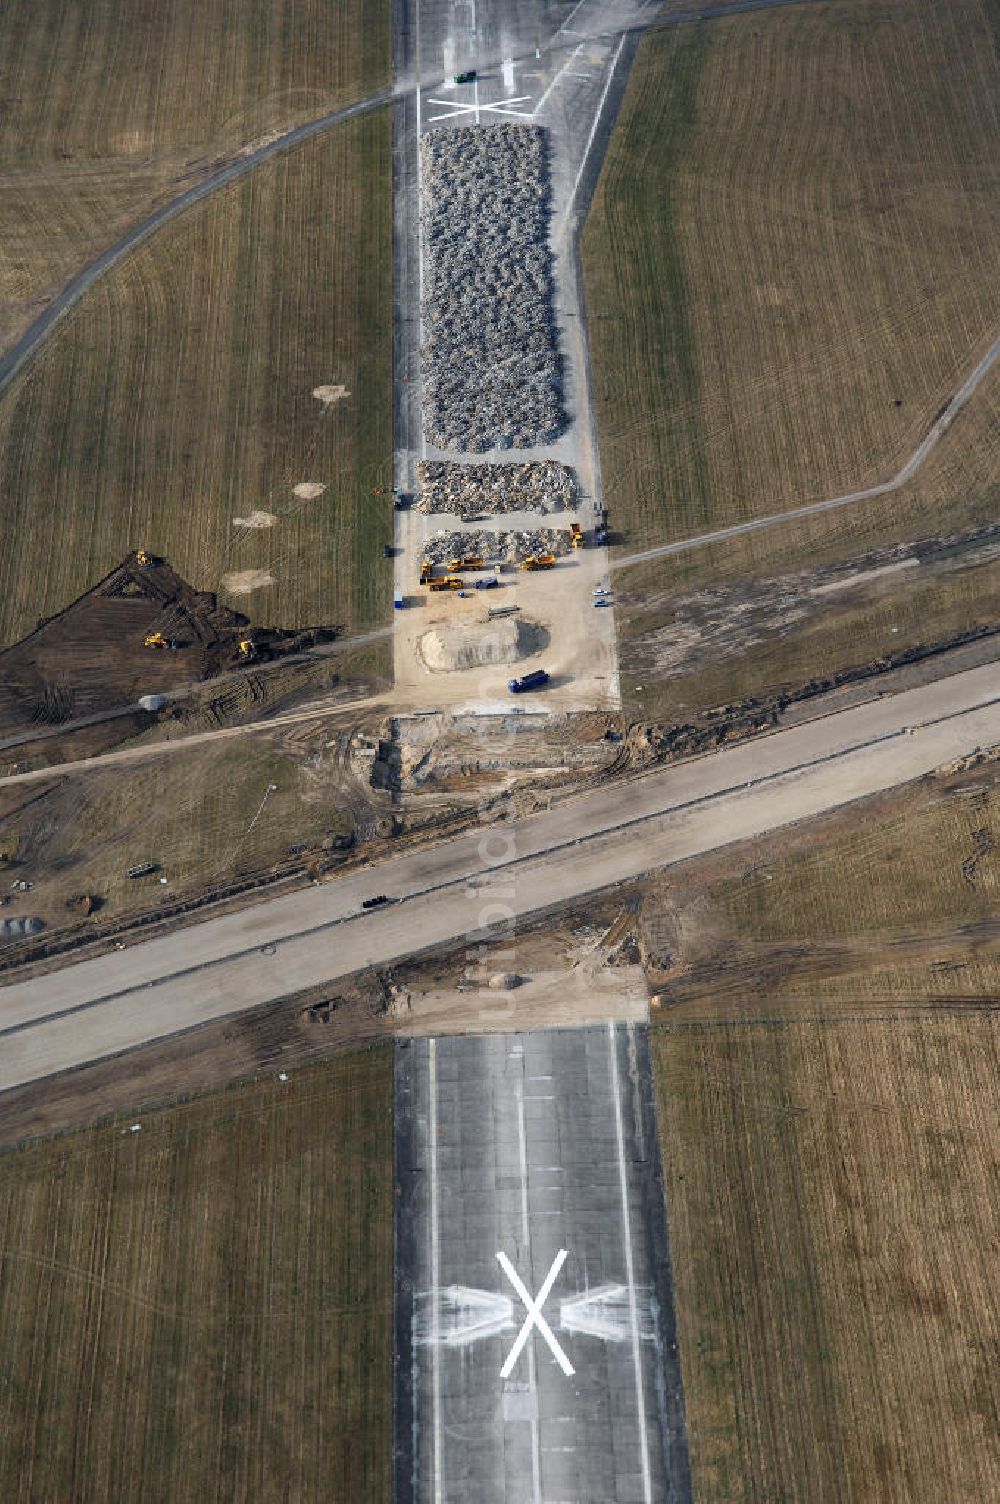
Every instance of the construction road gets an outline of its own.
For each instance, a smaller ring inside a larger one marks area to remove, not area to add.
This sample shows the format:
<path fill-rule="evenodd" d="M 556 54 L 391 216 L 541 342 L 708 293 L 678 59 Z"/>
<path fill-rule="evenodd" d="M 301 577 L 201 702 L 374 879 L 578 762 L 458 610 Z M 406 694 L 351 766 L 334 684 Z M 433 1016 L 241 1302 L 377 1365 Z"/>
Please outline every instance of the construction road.
<path fill-rule="evenodd" d="M 355 972 L 497 926 L 643 873 L 810 816 L 912 779 L 982 747 L 1000 744 L 1000 688 L 994 663 L 964 673 L 562 802 L 546 813 L 407 852 L 367 869 L 36 978 L 0 988 L 0 1090 L 130 1048 Z M 361 911 L 363 898 L 383 893 L 396 901 L 381 909 Z"/>

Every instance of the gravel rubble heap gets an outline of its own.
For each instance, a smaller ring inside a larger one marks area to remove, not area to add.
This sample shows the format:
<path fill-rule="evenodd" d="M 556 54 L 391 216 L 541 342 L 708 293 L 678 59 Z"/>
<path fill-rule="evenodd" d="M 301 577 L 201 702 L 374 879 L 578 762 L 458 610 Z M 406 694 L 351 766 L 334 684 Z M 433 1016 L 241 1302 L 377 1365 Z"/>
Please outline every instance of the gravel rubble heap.
<path fill-rule="evenodd" d="M 575 473 L 570 467 L 554 461 L 502 464 L 480 464 L 464 465 L 450 461 L 420 461 L 417 466 L 417 477 L 420 490 L 418 509 L 426 513 L 456 513 L 467 519 L 481 513 L 497 514 L 525 510 L 552 512 L 574 508 L 580 496 Z"/>
<path fill-rule="evenodd" d="M 551 553 L 559 557 L 572 552 L 568 529 L 552 529 L 540 528 L 529 531 L 513 530 L 466 532 L 439 532 L 427 540 L 423 556 L 433 563 L 446 563 L 453 557 L 481 556 L 489 563 L 506 560 L 512 563 L 532 554 Z"/>
<path fill-rule="evenodd" d="M 566 425 L 562 396 L 562 365 L 554 330 L 552 254 L 548 244 L 550 201 L 547 134 L 541 127 L 500 124 L 432 131 L 421 138 L 424 189 L 421 224 L 425 254 L 424 341 L 422 352 L 424 420 L 428 440 L 441 449 L 480 453 L 496 448 L 525 448 L 553 441 Z"/>

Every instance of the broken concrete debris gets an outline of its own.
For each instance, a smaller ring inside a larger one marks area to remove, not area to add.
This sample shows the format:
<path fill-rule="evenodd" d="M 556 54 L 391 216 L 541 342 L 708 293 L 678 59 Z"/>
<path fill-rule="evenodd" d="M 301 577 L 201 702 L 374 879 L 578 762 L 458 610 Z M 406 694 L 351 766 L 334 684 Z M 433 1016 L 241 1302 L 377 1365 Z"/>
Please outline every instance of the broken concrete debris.
<path fill-rule="evenodd" d="M 417 477 L 420 490 L 418 509 L 426 513 L 455 513 L 468 520 L 482 513 L 496 514 L 529 510 L 551 512 L 574 509 L 580 497 L 576 474 L 570 467 L 555 461 L 502 464 L 462 464 L 450 461 L 424 461 L 417 463 Z"/>
<path fill-rule="evenodd" d="M 424 417 L 428 441 L 445 450 L 480 453 L 497 448 L 527 448 L 553 441 L 566 425 L 562 396 L 562 364 L 554 331 L 552 254 L 549 245 L 550 191 L 547 132 L 536 126 L 504 124 L 429 132 L 420 142 L 424 186 L 421 218 L 426 274 L 423 308 L 424 342 L 422 352 Z"/>

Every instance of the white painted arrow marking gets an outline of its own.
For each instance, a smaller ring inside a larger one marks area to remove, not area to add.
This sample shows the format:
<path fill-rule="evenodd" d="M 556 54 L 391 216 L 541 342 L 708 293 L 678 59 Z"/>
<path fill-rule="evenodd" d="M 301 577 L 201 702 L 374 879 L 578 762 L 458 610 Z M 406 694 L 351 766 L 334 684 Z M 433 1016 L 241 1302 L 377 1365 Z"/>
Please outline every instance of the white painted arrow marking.
<path fill-rule="evenodd" d="M 537 1327 L 566 1376 L 572 1376 L 575 1371 L 542 1314 L 542 1309 L 567 1255 L 567 1250 L 561 1249 L 557 1254 L 536 1299 L 533 1299 L 504 1252 L 497 1252 L 497 1260 L 525 1307 L 527 1316 L 509 1355 L 500 1372 L 501 1378 L 507 1379 L 512 1371 L 533 1327 Z"/>

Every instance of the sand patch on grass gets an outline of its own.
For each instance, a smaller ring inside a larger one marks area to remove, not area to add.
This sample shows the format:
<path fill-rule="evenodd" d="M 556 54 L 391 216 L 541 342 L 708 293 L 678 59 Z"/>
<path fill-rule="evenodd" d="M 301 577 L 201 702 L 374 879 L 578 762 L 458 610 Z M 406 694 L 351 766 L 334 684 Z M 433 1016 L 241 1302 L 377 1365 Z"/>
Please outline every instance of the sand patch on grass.
<path fill-rule="evenodd" d="M 253 509 L 248 517 L 233 517 L 233 526 L 256 530 L 269 528 L 274 526 L 278 520 L 278 515 L 261 510 Z"/>
<path fill-rule="evenodd" d="M 293 493 L 298 499 L 308 500 L 317 499 L 326 489 L 326 484 L 312 481 L 306 481 L 296 485 L 293 489 Z"/>
<path fill-rule="evenodd" d="M 253 569 L 229 572 L 222 579 L 222 586 L 229 593 L 235 595 L 243 595 L 274 584 L 274 578 L 267 570 Z"/>
<path fill-rule="evenodd" d="M 312 395 L 327 407 L 351 395 L 347 388 L 341 385 L 321 385 L 312 390 Z"/>

